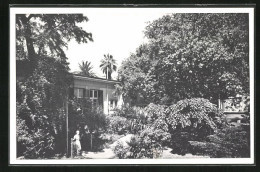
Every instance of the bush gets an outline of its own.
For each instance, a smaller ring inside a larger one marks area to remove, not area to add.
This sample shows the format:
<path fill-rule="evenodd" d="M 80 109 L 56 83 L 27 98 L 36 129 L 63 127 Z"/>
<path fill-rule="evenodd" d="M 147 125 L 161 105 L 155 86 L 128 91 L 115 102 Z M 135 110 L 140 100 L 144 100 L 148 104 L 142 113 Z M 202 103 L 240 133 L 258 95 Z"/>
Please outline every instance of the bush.
<path fill-rule="evenodd" d="M 145 130 L 141 135 L 132 137 L 129 143 L 128 142 L 129 148 L 129 154 L 128 158 L 158 158 L 162 156 L 162 153 L 163 149 L 160 142 L 157 140 L 153 140 L 153 139 L 148 133 L 149 131 Z"/>
<path fill-rule="evenodd" d="M 130 124 L 129 120 L 126 120 L 128 119 L 120 116 L 108 116 L 109 126 L 109 130 L 113 133 L 120 134 L 118 135 L 126 134 L 130 129 Z"/>
<path fill-rule="evenodd" d="M 100 107 L 92 106 L 92 102 L 91 100 L 86 98 L 82 99 L 79 99 L 75 98 L 71 100 L 70 101 L 69 109 L 70 119 L 69 118 L 71 130 L 74 132 L 78 129 L 83 128 L 87 125 L 90 132 L 97 132 L 100 130 L 105 130 L 107 127 L 107 120 L 106 116 L 103 112 L 103 109 Z"/>
<path fill-rule="evenodd" d="M 217 130 L 218 126 L 222 125 L 222 120 L 219 118 L 222 116 L 222 112 L 219 111 L 215 105 L 209 102 L 209 100 L 201 98 L 195 98 L 189 99 L 182 100 L 173 105 L 169 106 L 165 111 L 166 115 L 166 122 L 168 125 L 169 133 L 171 134 L 171 138 L 170 145 L 173 149 L 172 153 L 183 154 L 190 152 L 189 147 L 189 141 L 201 141 L 205 140 L 207 136 L 212 134 Z"/>
<path fill-rule="evenodd" d="M 124 134 L 128 133 L 135 134 L 139 132 L 143 129 L 145 128 L 147 122 L 147 118 L 146 118 L 144 109 L 139 107 L 134 107 L 124 106 L 121 108 L 116 110 L 114 114 L 109 117 L 111 131 L 116 133 L 119 134 Z"/>
<path fill-rule="evenodd" d="M 23 157 L 28 158 L 33 159 L 31 158 L 48 157 L 54 155 L 54 150 L 53 152 L 54 144 L 54 137 L 45 129 L 29 130 L 25 122 L 25 120 L 22 120 L 18 115 L 17 120 L 17 156 L 25 156 Z"/>
<path fill-rule="evenodd" d="M 88 150 L 90 149 L 91 139 L 92 138 L 92 151 L 97 151 L 103 148 L 103 144 L 104 145 L 106 140 L 104 140 L 100 137 L 102 133 L 103 133 L 107 130 L 108 126 L 108 119 L 104 113 L 102 108 L 98 107 L 92 105 L 92 101 L 86 98 L 82 99 L 79 99 L 75 98 L 71 100 L 70 99 L 69 110 L 69 118 L 70 136 L 68 137 L 72 138 L 74 135 L 76 130 L 80 130 L 80 132 L 82 136 L 82 149 L 84 150 Z M 91 132 L 92 136 L 91 138 L 90 135 Z"/>
<path fill-rule="evenodd" d="M 193 150 L 190 145 L 190 141 L 204 142 L 208 137 L 208 136 L 214 134 L 218 129 L 226 126 L 223 117 L 223 113 L 217 109 L 216 105 L 209 102 L 209 100 L 201 98 L 195 98 L 189 99 L 182 100 L 173 105 L 169 106 L 150 104 L 147 107 L 138 109 L 135 113 L 135 108 L 120 111 L 121 125 L 126 124 L 124 127 L 129 126 L 129 121 L 139 120 L 141 126 L 136 134 L 136 138 L 132 138 L 131 142 L 129 143 L 130 147 L 130 153 L 129 158 L 151 158 L 158 157 L 154 155 L 154 151 L 158 152 L 162 151 L 162 147 L 167 146 L 173 148 L 172 153 L 175 153 L 183 155 L 187 153 L 191 153 Z M 123 112 L 128 112 L 129 114 L 121 113 Z"/>
<path fill-rule="evenodd" d="M 116 145 L 113 149 L 113 151 L 115 154 L 119 159 L 123 159 L 127 158 L 127 154 L 128 150 L 126 147 L 124 147 L 123 143 L 120 141 L 118 141 Z"/>
<path fill-rule="evenodd" d="M 210 157 L 217 158 L 223 158 L 221 157 L 230 158 L 241 158 L 250 157 L 250 140 L 249 127 L 244 127 L 240 126 L 236 127 L 232 126 L 230 126 L 220 130 L 215 134 L 208 136 L 206 141 L 205 142 L 201 142 L 191 141 L 190 143 L 191 149 L 193 154 L 198 154 L 209 155 Z"/>

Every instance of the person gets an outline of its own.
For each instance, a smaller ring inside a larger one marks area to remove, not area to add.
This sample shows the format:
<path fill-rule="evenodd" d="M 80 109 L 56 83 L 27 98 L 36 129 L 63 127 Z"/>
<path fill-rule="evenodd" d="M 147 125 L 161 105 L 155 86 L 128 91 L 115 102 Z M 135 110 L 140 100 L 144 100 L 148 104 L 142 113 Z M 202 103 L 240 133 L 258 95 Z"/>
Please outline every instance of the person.
<path fill-rule="evenodd" d="M 88 127 L 87 124 L 84 128 L 85 132 L 85 142 L 84 143 L 86 151 L 90 151 L 91 150 L 90 147 L 90 138 L 91 140 L 90 136 L 90 132 Z"/>
<path fill-rule="evenodd" d="M 80 137 L 79 132 L 80 134 L 79 130 L 77 130 L 75 135 L 74 136 L 73 141 L 75 141 L 75 146 L 77 151 L 77 155 L 80 155 L 81 149 Z"/>

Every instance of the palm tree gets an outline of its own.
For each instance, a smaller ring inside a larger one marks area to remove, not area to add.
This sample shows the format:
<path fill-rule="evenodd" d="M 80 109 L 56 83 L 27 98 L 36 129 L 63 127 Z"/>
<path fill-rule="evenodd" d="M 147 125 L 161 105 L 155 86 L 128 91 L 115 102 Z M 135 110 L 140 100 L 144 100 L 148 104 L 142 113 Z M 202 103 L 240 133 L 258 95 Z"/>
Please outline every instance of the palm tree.
<path fill-rule="evenodd" d="M 93 77 L 96 75 L 92 72 L 93 66 L 92 67 L 91 62 L 85 61 L 87 62 L 82 61 L 81 64 L 79 62 L 79 67 L 81 71 L 80 70 L 79 74 L 84 75 L 89 77 Z"/>
<path fill-rule="evenodd" d="M 117 70 L 116 62 L 112 55 L 106 54 L 108 55 L 104 55 L 104 59 L 101 60 L 101 64 L 100 67 L 104 74 L 105 73 L 106 75 L 106 79 L 112 80 L 111 79 L 111 74 L 115 71 Z"/>

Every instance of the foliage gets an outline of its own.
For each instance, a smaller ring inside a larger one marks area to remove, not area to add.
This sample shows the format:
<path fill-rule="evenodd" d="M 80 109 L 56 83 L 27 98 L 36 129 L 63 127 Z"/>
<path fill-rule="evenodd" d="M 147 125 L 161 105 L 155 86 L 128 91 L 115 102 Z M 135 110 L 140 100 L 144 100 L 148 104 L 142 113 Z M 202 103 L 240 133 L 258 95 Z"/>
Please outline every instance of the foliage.
<path fill-rule="evenodd" d="M 75 98 L 71 100 L 70 101 L 69 111 L 70 115 L 70 125 L 72 132 L 73 130 L 73 135 L 75 131 L 80 128 L 83 130 L 83 128 L 87 125 L 90 132 L 98 132 L 102 130 L 105 130 L 107 125 L 107 120 L 102 108 L 93 106 L 91 100 L 86 98 L 80 99 Z"/>
<path fill-rule="evenodd" d="M 81 64 L 79 64 L 79 67 L 81 71 L 80 70 L 79 74 L 84 75 L 90 77 L 96 76 L 95 75 L 92 70 L 93 68 L 93 66 L 91 66 L 91 62 L 86 61 L 85 63 L 83 60 Z"/>
<path fill-rule="evenodd" d="M 201 98 L 193 98 L 191 99 L 186 99 L 179 101 L 175 104 L 168 107 L 166 111 L 167 115 L 167 120 L 166 118 L 167 123 L 171 126 L 172 129 L 190 127 L 203 129 L 201 127 L 207 126 L 207 128 L 212 130 L 213 132 L 217 127 L 215 123 L 214 124 L 214 119 L 221 116 L 215 104 L 210 103 L 209 100 Z M 204 126 L 197 126 L 201 124 L 202 124 L 203 122 Z"/>
<path fill-rule="evenodd" d="M 127 146 L 125 145 L 120 141 L 118 141 L 116 145 L 113 149 L 113 151 L 119 159 L 127 159 L 125 158 L 132 159 L 152 158 L 160 158 L 162 155 L 163 149 L 161 145 L 153 140 L 150 139 L 144 135 L 134 135 L 136 136 L 132 136 L 129 142 L 127 142 Z"/>
<path fill-rule="evenodd" d="M 109 116 L 108 118 L 109 123 L 109 127 L 108 127 L 112 133 L 115 133 L 120 135 L 125 134 L 130 130 L 129 127 L 130 129 L 130 124 L 128 120 L 126 120 L 128 119 L 123 117 L 117 116 Z"/>
<path fill-rule="evenodd" d="M 107 131 L 108 125 L 108 119 L 104 113 L 102 108 L 97 106 L 94 106 L 91 100 L 86 98 L 80 99 L 74 97 L 74 98 L 70 100 L 69 105 L 69 130 L 70 128 L 69 136 L 71 139 L 74 135 L 76 130 L 80 130 L 81 136 L 82 145 L 81 145 L 83 150 L 100 151 L 103 147 L 105 143 L 107 140 L 102 137 L 102 134 Z M 92 147 L 90 146 L 92 141 Z"/>
<path fill-rule="evenodd" d="M 162 140 L 160 140 L 160 138 L 161 134 L 159 130 L 153 131 L 149 128 L 147 129 L 146 129 L 137 137 L 135 137 L 131 138 L 130 142 L 128 143 L 130 147 L 129 152 L 130 150 L 130 154 L 129 157 L 132 158 L 158 158 L 162 155 L 163 149 L 162 144 Z"/>
<path fill-rule="evenodd" d="M 229 96 L 236 96 L 236 94 L 249 94 L 249 67 L 248 44 L 248 14 L 204 14 L 173 14 L 164 16 L 152 22 L 146 27 L 145 34 L 148 39 L 148 43 L 144 44 L 137 48 L 136 53 L 130 55 L 130 57 L 123 62 L 119 72 L 119 78 L 122 82 L 121 88 L 124 97 L 127 97 L 133 105 L 154 103 L 165 104 L 174 103 L 185 98 L 200 97 L 206 98 L 215 103 L 218 98 L 226 98 Z"/>
<path fill-rule="evenodd" d="M 214 133 L 217 129 L 217 127 L 222 125 L 222 121 L 218 119 L 223 113 L 219 112 L 216 106 L 205 99 L 199 98 L 195 98 L 193 99 L 187 99 L 179 101 L 175 104 L 166 109 L 166 115 L 167 113 L 166 122 L 168 125 L 168 131 L 171 135 L 171 139 L 170 143 L 174 153 L 184 154 L 189 152 L 188 145 L 188 141 L 194 140 L 198 141 L 203 140 L 209 135 Z"/>
<path fill-rule="evenodd" d="M 147 120 L 146 118 L 144 109 L 139 107 L 135 107 L 123 106 L 119 109 L 116 109 L 115 113 L 113 115 L 109 116 L 110 130 L 111 128 L 112 132 L 119 134 L 123 134 L 130 133 L 135 134 L 138 132 L 139 132 L 146 127 Z"/>
<path fill-rule="evenodd" d="M 208 136 L 206 142 L 190 141 L 190 149 L 193 154 L 198 154 L 209 155 L 210 157 L 217 158 L 223 158 L 221 157 L 230 158 L 243 158 L 250 157 L 250 140 L 249 127 L 244 128 L 240 126 L 236 127 L 232 126 L 230 126 L 218 131 L 216 134 Z"/>
<path fill-rule="evenodd" d="M 31 131 L 26 125 L 25 121 L 18 117 L 17 120 L 17 131 L 16 135 L 18 140 L 17 140 L 18 156 L 22 156 L 22 155 L 26 158 L 48 157 L 52 156 L 54 152 L 53 150 L 54 148 L 54 137 L 46 130 L 44 129 L 32 130 L 36 132 Z"/>
<path fill-rule="evenodd" d="M 85 43 L 92 40 L 92 36 L 77 25 L 77 23 L 86 22 L 88 19 L 81 14 L 18 14 L 16 17 L 16 46 L 17 60 L 21 60 L 29 64 L 30 71 L 25 75 L 21 76 L 22 79 L 17 80 L 16 100 L 17 106 L 17 144 L 18 156 L 23 155 L 27 158 L 34 158 L 49 157 L 56 153 L 65 153 L 66 140 L 65 129 L 65 101 L 67 100 L 68 88 L 71 84 L 72 80 L 71 76 L 68 72 L 69 69 L 66 56 L 63 49 L 67 47 L 68 40 L 75 39 L 79 43 Z"/>
<path fill-rule="evenodd" d="M 123 158 L 158 158 L 161 156 L 164 146 L 171 147 L 173 153 L 184 155 L 188 153 L 199 155 L 207 155 L 214 158 L 227 157 L 249 157 L 250 151 L 250 133 L 249 125 L 244 125 L 236 127 L 233 127 L 226 123 L 224 114 L 213 104 L 209 102 L 209 100 L 201 98 L 195 98 L 191 99 L 185 99 L 177 102 L 177 103 L 170 106 L 151 104 L 144 108 L 140 108 L 144 117 L 143 128 L 135 132 L 135 136 L 131 138 L 127 148 L 118 146 L 115 154 Z M 137 118 L 133 110 L 134 108 L 124 107 L 117 117 L 124 120 L 121 123 L 123 127 L 128 126 L 130 121 Z"/>
<path fill-rule="evenodd" d="M 113 149 L 113 151 L 115 154 L 119 159 L 123 159 L 127 158 L 127 155 L 128 149 L 124 147 L 123 143 L 120 141 L 118 141 L 116 145 Z"/>
<path fill-rule="evenodd" d="M 62 48 L 67 48 L 68 43 L 71 39 L 75 39 L 79 43 L 86 43 L 93 40 L 92 38 L 92 34 L 85 31 L 77 25 L 78 23 L 87 22 L 89 19 L 81 14 L 17 14 L 16 19 L 16 33 L 17 59 L 27 59 L 35 65 L 37 66 L 37 60 L 40 56 L 44 55 L 53 57 L 58 59 L 64 62 L 66 61 L 66 56 Z"/>
<path fill-rule="evenodd" d="M 19 128 L 19 130 L 17 137 L 17 144 L 23 146 L 17 148 L 22 150 L 19 152 L 27 157 L 34 158 L 44 156 L 49 156 L 53 153 L 63 151 L 65 150 L 65 142 L 58 142 L 65 136 L 64 123 L 65 123 L 64 100 L 66 100 L 67 88 L 71 80 L 70 76 L 67 72 L 66 67 L 57 60 L 49 57 L 41 57 L 33 75 L 21 81 L 17 80 L 17 119 L 22 119 L 17 121 L 17 126 L 24 126 Z M 23 138 L 30 138 L 31 142 L 23 142 Z M 52 150 L 56 147 L 55 151 Z"/>
<path fill-rule="evenodd" d="M 106 55 L 104 55 L 104 59 L 101 60 L 101 64 L 100 67 L 102 71 L 102 72 L 106 74 L 106 78 L 111 80 L 112 79 L 111 76 L 112 73 L 117 70 L 116 62 L 112 55 L 108 54 Z"/>
<path fill-rule="evenodd" d="M 202 141 L 206 139 L 210 135 L 214 133 L 217 129 L 225 126 L 225 122 L 219 117 L 223 115 L 216 107 L 216 105 L 212 104 L 208 100 L 200 98 L 196 98 L 192 99 L 187 99 L 179 101 L 177 103 L 170 106 L 150 104 L 144 108 L 145 120 L 145 127 L 137 133 L 138 139 L 137 143 L 131 145 L 132 158 L 140 157 L 144 156 L 150 158 L 154 156 L 152 151 L 154 148 L 158 148 L 157 152 L 160 152 L 163 146 L 167 146 L 172 148 L 174 153 L 185 154 L 191 151 L 189 145 L 189 141 Z"/>

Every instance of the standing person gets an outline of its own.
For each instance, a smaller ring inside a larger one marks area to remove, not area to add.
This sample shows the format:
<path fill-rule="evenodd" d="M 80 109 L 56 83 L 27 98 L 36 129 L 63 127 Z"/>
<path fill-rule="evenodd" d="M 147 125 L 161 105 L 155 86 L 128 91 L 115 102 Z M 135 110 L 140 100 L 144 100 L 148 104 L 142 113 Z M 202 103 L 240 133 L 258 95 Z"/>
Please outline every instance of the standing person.
<path fill-rule="evenodd" d="M 89 127 L 87 125 L 84 127 L 85 131 L 85 137 L 86 135 L 85 139 L 86 137 L 85 144 L 86 151 L 91 151 L 90 146 L 91 142 L 90 144 L 90 134 Z"/>
<path fill-rule="evenodd" d="M 74 136 L 73 140 L 75 141 L 75 144 L 77 152 L 77 156 L 80 155 L 81 149 L 80 137 L 79 132 L 80 134 L 79 130 L 77 130 L 75 135 Z"/>
<path fill-rule="evenodd" d="M 90 145 L 89 141 L 90 143 L 89 138 L 89 130 L 87 125 L 85 125 L 83 134 L 80 141 L 81 141 L 82 151 L 84 152 L 85 150 L 85 154 L 88 150 L 89 152 L 89 143 Z"/>

